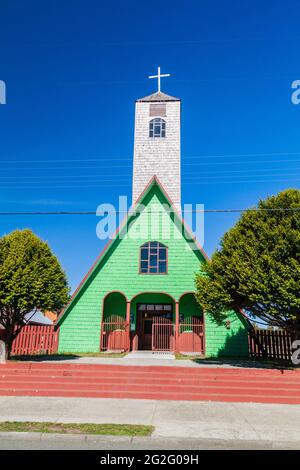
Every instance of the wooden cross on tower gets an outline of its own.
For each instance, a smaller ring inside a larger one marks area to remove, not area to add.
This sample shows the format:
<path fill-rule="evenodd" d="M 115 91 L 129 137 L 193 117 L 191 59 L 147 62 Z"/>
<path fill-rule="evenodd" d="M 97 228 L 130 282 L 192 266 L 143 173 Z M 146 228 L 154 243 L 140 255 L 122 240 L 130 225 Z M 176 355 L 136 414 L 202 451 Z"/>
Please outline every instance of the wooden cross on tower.
<path fill-rule="evenodd" d="M 168 77 L 171 75 L 169 74 L 161 74 L 160 71 L 160 67 L 158 67 L 158 74 L 153 76 L 149 76 L 148 78 L 150 79 L 153 78 L 157 78 L 158 80 L 158 92 L 162 91 L 161 90 L 161 78 L 164 77 Z"/>

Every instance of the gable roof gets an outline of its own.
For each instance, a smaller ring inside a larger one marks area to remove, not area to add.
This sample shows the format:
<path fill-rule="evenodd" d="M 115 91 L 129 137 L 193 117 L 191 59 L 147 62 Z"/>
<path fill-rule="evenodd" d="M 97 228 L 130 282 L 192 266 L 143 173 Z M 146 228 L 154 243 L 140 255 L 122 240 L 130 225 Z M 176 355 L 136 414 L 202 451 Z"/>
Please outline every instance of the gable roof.
<path fill-rule="evenodd" d="M 181 101 L 180 99 L 166 94 L 162 92 L 156 92 L 152 94 L 136 100 L 136 102 L 157 102 L 176 101 Z"/>
<path fill-rule="evenodd" d="M 153 176 L 141 194 L 133 207 L 128 212 L 120 226 L 99 255 L 91 268 L 81 282 L 73 294 L 68 304 L 59 315 L 55 323 L 56 325 L 60 324 L 63 318 L 69 310 L 76 298 L 80 293 L 103 259 L 114 245 L 119 239 L 118 235 L 122 233 L 134 217 L 139 213 L 139 209 L 146 197 L 154 186 L 157 187 L 171 208 L 172 213 L 174 216 L 184 229 L 184 233 L 186 233 L 194 246 L 194 251 L 200 253 L 206 261 L 209 259 L 204 251 L 192 234 L 191 230 L 187 225 L 178 211 L 159 180 L 156 176 Z"/>

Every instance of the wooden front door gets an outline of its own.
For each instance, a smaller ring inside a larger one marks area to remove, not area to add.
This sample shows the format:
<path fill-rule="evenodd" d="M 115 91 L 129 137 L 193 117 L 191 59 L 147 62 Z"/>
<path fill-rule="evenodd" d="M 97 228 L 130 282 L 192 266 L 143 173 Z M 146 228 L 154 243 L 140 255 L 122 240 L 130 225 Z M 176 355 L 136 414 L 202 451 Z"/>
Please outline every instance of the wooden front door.
<path fill-rule="evenodd" d="M 138 321 L 137 325 L 138 341 L 138 350 L 153 350 L 153 341 L 152 337 L 153 327 L 153 318 L 161 317 L 171 320 L 173 315 L 172 310 L 172 304 L 137 304 L 137 317 Z"/>
<path fill-rule="evenodd" d="M 142 326 L 141 345 L 141 349 L 146 350 L 151 350 L 152 348 L 152 329 L 153 317 L 151 316 L 152 317 L 142 318 Z"/>

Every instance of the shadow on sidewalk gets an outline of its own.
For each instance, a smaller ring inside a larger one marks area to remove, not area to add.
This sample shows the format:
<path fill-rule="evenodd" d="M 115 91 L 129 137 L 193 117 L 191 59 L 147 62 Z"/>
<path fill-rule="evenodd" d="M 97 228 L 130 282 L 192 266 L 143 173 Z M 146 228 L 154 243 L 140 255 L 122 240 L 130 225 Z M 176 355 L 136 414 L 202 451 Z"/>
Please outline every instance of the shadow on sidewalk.
<path fill-rule="evenodd" d="M 20 361 L 25 362 L 25 361 L 36 362 L 41 362 L 48 361 L 46 362 L 56 361 L 54 362 L 60 361 L 64 361 L 71 360 L 80 359 L 80 355 L 71 354 L 67 355 L 54 354 L 50 355 L 44 354 L 46 355 L 28 355 L 16 356 L 12 356 L 10 362 L 16 361 Z"/>
<path fill-rule="evenodd" d="M 223 358 L 199 358 L 193 359 L 193 363 L 194 362 L 200 365 L 199 366 L 203 365 L 210 366 L 223 366 L 225 365 L 233 367 L 244 368 L 249 368 L 272 369 L 284 370 L 291 369 L 296 369 L 290 361 L 268 360 L 247 359 L 243 358 Z"/>

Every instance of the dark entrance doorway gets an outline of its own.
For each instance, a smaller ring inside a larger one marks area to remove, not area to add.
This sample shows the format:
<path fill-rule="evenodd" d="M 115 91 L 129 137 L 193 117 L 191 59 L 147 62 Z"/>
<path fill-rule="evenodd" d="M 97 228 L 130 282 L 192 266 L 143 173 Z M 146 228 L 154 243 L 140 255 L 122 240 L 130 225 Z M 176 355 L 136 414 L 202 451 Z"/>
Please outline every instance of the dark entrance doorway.
<path fill-rule="evenodd" d="M 138 345 L 138 349 L 143 350 L 157 350 L 157 339 L 153 338 L 153 334 L 156 336 L 163 331 L 163 334 L 169 337 L 171 333 L 170 328 L 172 328 L 173 310 L 172 304 L 158 304 L 153 303 L 149 304 L 137 304 L 137 323 Z M 158 330 L 156 326 L 155 326 L 159 320 L 170 325 L 169 330 L 166 328 L 163 330 Z M 169 344 L 170 340 L 166 340 L 165 344 Z"/>

